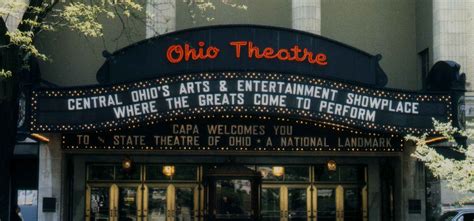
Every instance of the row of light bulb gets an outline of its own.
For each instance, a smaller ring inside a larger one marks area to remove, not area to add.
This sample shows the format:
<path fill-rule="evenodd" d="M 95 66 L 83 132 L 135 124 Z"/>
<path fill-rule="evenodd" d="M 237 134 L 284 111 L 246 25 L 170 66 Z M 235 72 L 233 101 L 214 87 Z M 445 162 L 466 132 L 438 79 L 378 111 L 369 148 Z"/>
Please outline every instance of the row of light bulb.
<path fill-rule="evenodd" d="M 164 176 L 170 177 L 174 175 L 176 170 L 175 171 L 175 166 L 171 165 L 164 165 L 162 169 L 162 172 Z M 272 169 L 272 174 L 277 177 L 282 177 L 285 173 L 285 167 L 281 166 L 273 166 Z M 335 171 L 337 167 L 336 163 L 334 160 L 331 160 L 327 161 L 327 167 L 328 171 Z M 132 165 L 132 163 L 130 159 L 125 159 L 122 163 L 122 167 L 125 169 L 130 169 Z"/>
<path fill-rule="evenodd" d="M 164 165 L 162 171 L 162 173 L 166 176 L 170 177 L 174 175 L 175 173 L 175 166 L 171 165 Z M 130 170 L 132 167 L 132 160 L 128 157 L 126 157 L 122 162 L 122 168 L 125 170 Z"/>

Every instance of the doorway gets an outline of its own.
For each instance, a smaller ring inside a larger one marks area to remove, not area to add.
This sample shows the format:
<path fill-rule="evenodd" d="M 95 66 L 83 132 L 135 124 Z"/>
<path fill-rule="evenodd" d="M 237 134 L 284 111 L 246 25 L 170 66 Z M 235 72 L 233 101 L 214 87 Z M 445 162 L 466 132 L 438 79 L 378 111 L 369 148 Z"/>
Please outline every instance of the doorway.
<path fill-rule="evenodd" d="M 203 220 L 202 201 L 203 189 L 199 182 L 200 170 L 198 166 L 192 165 L 137 165 L 130 171 L 124 172 L 120 165 L 100 165 L 96 164 L 88 166 L 88 182 L 86 186 L 86 221 L 180 221 Z M 174 173 L 174 171 L 180 171 L 179 175 Z"/>
<path fill-rule="evenodd" d="M 260 214 L 259 201 L 261 177 L 261 173 L 241 165 L 220 165 L 209 168 L 205 173 L 206 198 L 206 206 L 208 215 L 206 220 L 217 221 L 244 221 L 259 220 Z"/>
<path fill-rule="evenodd" d="M 367 167 L 363 165 L 338 165 L 337 170 L 329 171 L 326 165 L 284 165 L 280 166 L 268 165 L 179 165 L 149 164 L 137 165 L 129 171 L 123 171 L 120 164 L 88 164 L 86 191 L 86 221 L 201 221 L 205 220 L 246 221 L 251 220 L 274 221 L 368 221 L 367 200 L 368 195 L 367 178 Z"/>

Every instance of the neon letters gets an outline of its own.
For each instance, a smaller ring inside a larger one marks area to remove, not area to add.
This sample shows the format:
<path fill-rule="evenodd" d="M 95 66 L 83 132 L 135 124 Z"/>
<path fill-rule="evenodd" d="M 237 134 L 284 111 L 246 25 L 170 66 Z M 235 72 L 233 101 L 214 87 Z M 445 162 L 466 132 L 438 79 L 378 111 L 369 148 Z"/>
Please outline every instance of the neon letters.
<path fill-rule="evenodd" d="M 283 48 L 275 49 L 271 47 L 260 48 L 251 41 L 232 41 L 228 43 L 234 51 L 233 53 L 236 59 L 240 59 L 245 56 L 249 59 L 265 59 L 270 60 L 275 59 L 281 61 L 300 62 L 305 62 L 322 66 L 326 66 L 328 63 L 326 54 L 313 52 L 306 48 L 301 48 L 298 44 L 290 48 Z M 168 47 L 166 57 L 169 62 L 175 64 L 183 62 L 212 59 L 217 58 L 222 49 L 210 45 L 208 46 L 202 41 L 198 41 L 198 47 L 192 47 L 189 43 L 172 45 Z"/>

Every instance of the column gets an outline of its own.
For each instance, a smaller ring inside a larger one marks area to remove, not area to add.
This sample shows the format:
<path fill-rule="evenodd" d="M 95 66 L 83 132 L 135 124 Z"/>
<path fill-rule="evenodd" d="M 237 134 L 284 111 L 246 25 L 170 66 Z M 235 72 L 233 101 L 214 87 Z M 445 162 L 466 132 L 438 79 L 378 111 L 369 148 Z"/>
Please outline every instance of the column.
<path fill-rule="evenodd" d="M 30 1 L 24 0 L 20 0 L 22 1 L 17 1 L 11 5 L 13 5 L 14 9 L 10 11 L 10 14 L 2 17 L 5 21 L 6 26 L 9 31 L 13 31 L 17 29 L 22 17 L 28 6 L 29 2 Z M 6 3 L 9 1 L 2 1 L 4 2 L 0 2 L 0 8 L 4 6 L 7 10 L 13 8 Z M 15 7 L 18 6 L 20 7 Z"/>
<path fill-rule="evenodd" d="M 380 191 L 381 189 L 380 184 L 381 186 L 380 177 L 380 170 L 379 163 L 378 161 L 374 159 L 367 162 L 368 164 L 368 184 L 367 182 L 368 190 L 368 220 L 381 220 L 381 195 Z"/>
<path fill-rule="evenodd" d="M 401 211 L 402 216 L 401 220 L 426 220 L 426 212 L 425 205 L 426 207 L 425 190 L 425 174 L 424 167 L 423 163 L 418 161 L 410 155 L 415 151 L 416 147 L 412 144 L 407 143 L 401 159 L 402 173 L 402 188 Z M 411 214 L 409 211 L 409 200 L 420 201 L 421 205 L 421 210 L 417 213 L 412 212 Z"/>
<path fill-rule="evenodd" d="M 321 34 L 321 0 L 292 0 L 292 25 L 293 29 L 295 29 L 310 32 L 316 34 Z"/>
<path fill-rule="evenodd" d="M 440 60 L 453 60 L 457 62 L 461 65 L 461 72 L 465 72 L 467 75 L 468 85 L 468 90 L 473 88 L 474 84 L 469 82 L 474 80 L 474 55 L 472 52 L 474 49 L 474 14 L 471 12 L 474 11 L 474 2 L 470 0 L 458 0 L 454 1 L 438 0 L 433 0 L 433 61 L 436 62 Z"/>
<path fill-rule="evenodd" d="M 170 32 L 174 31 L 176 28 L 176 0 L 147 0 L 146 7 L 147 16 L 146 21 L 146 37 L 149 38 Z"/>
<path fill-rule="evenodd" d="M 39 169 L 38 192 L 38 221 L 61 221 L 62 203 L 62 153 L 60 145 L 61 142 L 59 134 L 50 134 L 45 136 L 50 138 L 50 143 L 42 143 L 39 148 Z M 43 198 L 50 197 L 56 198 L 56 207 L 55 212 L 43 212 Z"/>

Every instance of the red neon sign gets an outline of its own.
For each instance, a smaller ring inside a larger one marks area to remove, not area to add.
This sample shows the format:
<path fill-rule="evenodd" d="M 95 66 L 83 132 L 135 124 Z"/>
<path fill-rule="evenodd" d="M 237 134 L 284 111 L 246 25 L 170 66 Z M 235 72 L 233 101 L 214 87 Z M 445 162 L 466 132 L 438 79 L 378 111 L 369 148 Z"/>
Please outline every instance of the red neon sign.
<path fill-rule="evenodd" d="M 300 48 L 300 46 L 296 45 L 288 49 L 286 48 L 275 49 L 270 47 L 263 48 L 263 49 L 257 46 L 251 41 L 233 41 L 228 44 L 233 47 L 235 56 L 239 60 L 244 53 L 242 52 L 246 49 L 248 59 L 277 59 L 281 61 L 307 62 L 311 64 L 316 64 L 322 66 L 328 65 L 326 53 L 315 53 L 305 48 Z M 205 48 L 205 43 L 201 40 L 198 44 L 199 48 L 192 48 L 187 42 L 183 45 L 177 44 L 168 47 L 166 56 L 168 61 L 174 64 L 182 62 L 182 61 L 214 59 L 220 54 L 220 49 L 211 45 Z"/>

